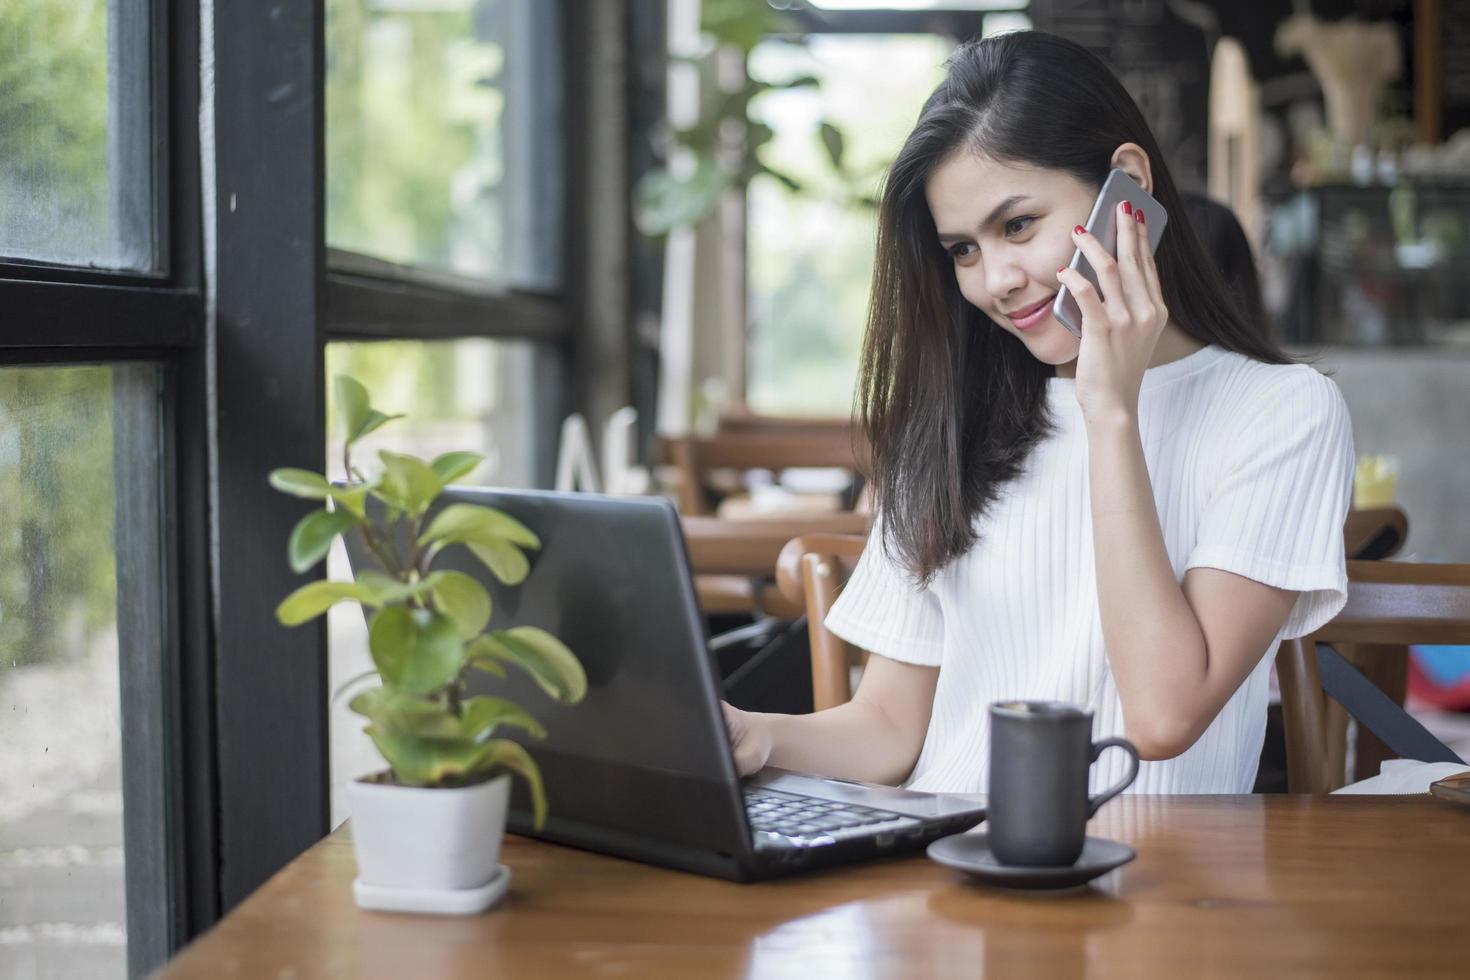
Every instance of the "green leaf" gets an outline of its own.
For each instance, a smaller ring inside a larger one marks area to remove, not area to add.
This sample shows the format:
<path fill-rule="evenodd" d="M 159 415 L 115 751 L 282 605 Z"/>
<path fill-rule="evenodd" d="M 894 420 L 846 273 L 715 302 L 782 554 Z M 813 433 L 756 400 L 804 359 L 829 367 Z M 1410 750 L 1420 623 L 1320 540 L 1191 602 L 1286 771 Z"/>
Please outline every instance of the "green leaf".
<path fill-rule="evenodd" d="M 384 451 L 379 454 L 385 468 L 379 492 L 390 504 L 413 518 L 419 518 L 443 489 L 444 483 L 431 467 L 416 457 Z"/>
<path fill-rule="evenodd" d="M 321 475 L 308 470 L 292 468 L 279 468 L 269 474 L 270 485 L 280 491 L 300 498 L 319 500 L 324 499 L 330 495 L 332 489 L 330 483 Z"/>
<path fill-rule="evenodd" d="M 400 734 L 422 737 L 441 737 L 454 738 L 463 734 L 461 719 L 454 716 L 440 703 L 386 687 L 378 687 L 361 692 L 349 702 L 349 708 L 385 729 Z"/>
<path fill-rule="evenodd" d="M 289 627 L 299 625 L 320 615 L 337 602 L 349 600 L 357 601 L 366 606 L 378 606 L 378 601 L 371 590 L 355 582 L 326 581 L 309 583 L 296 590 L 279 604 L 276 610 L 277 619 L 281 624 Z"/>
<path fill-rule="evenodd" d="M 439 512 L 419 540 L 420 546 L 432 543 L 448 544 L 470 542 L 490 544 L 503 541 L 531 548 L 540 548 L 540 539 L 519 521 L 498 510 L 480 505 L 458 503 L 449 505 Z"/>
<path fill-rule="evenodd" d="M 844 152 L 844 139 L 841 131 L 829 122 L 823 121 L 820 127 L 820 135 L 824 146 L 835 170 L 841 171 Z"/>
<path fill-rule="evenodd" d="M 481 696 L 468 699 L 462 705 L 461 723 L 463 734 L 472 739 L 480 740 L 492 734 L 497 726 L 512 726 L 520 728 L 533 738 L 542 739 L 546 734 L 544 727 L 532 716 L 517 704 L 503 698 Z"/>
<path fill-rule="evenodd" d="M 405 417 L 404 413 L 399 413 L 388 415 L 375 410 L 370 410 L 366 419 L 353 440 L 359 439 L 374 431 L 387 422 Z"/>
<path fill-rule="evenodd" d="M 453 571 L 434 572 L 440 577 L 430 594 L 436 609 L 453 621 L 462 639 L 468 640 L 478 635 L 487 626 L 491 616 L 491 599 L 487 590 L 475 579 L 462 573 Z"/>
<path fill-rule="evenodd" d="M 488 633 L 474 641 L 469 652 L 471 656 L 484 655 L 515 664 L 527 672 L 553 698 L 561 703 L 572 704 L 581 701 L 588 689 L 585 672 L 574 654 L 555 636 L 537 627 L 524 626 Z"/>
<path fill-rule="evenodd" d="M 347 375 L 337 375 L 334 379 L 334 389 L 337 406 L 342 416 L 345 438 L 349 444 L 355 440 L 360 430 L 372 411 L 368 392 L 359 382 Z"/>
<path fill-rule="evenodd" d="M 329 487 L 328 496 L 343 509 L 351 513 L 361 521 L 365 521 L 366 517 L 365 501 L 368 494 L 378 486 L 378 480 L 365 483 L 356 483 L 347 488 L 335 487 Z"/>
<path fill-rule="evenodd" d="M 358 574 L 357 581 L 373 591 L 379 605 L 401 604 L 428 596 L 444 577 L 444 572 L 436 571 L 415 582 L 405 582 L 393 576 L 372 569 L 368 569 Z"/>
<path fill-rule="evenodd" d="M 462 736 L 427 738 L 398 732 L 373 722 L 364 728 L 392 769 L 400 785 L 422 787 L 464 782 L 472 776 L 484 758 L 483 746 Z"/>
<path fill-rule="evenodd" d="M 471 667 L 482 671 L 503 680 L 507 677 L 507 672 L 496 659 L 487 654 L 477 654 L 467 651 L 466 664 Z"/>
<path fill-rule="evenodd" d="M 475 768 L 477 772 L 491 772 L 499 767 L 520 775 L 526 781 L 532 796 L 534 825 L 539 830 L 544 824 L 547 811 L 547 806 L 539 768 L 521 744 L 505 739 L 493 739 L 480 744 L 481 753 Z"/>
<path fill-rule="evenodd" d="M 347 529 L 360 523 L 357 516 L 346 510 L 328 511 L 323 509 L 312 512 L 296 524 L 288 543 L 288 560 L 293 571 L 300 573 L 307 571 L 326 556 L 335 537 Z"/>
<path fill-rule="evenodd" d="M 335 393 L 338 407 L 342 414 L 346 439 L 349 445 L 378 428 L 386 422 L 405 417 L 401 414 L 387 415 L 371 407 L 368 392 L 359 382 L 349 376 L 339 374 L 334 380 Z"/>
<path fill-rule="evenodd" d="M 445 616 L 428 611 L 392 605 L 379 611 L 369 625 L 370 648 L 374 661 L 386 683 L 409 693 L 426 693 L 445 686 L 455 678 L 464 657 L 464 647 L 452 620 Z"/>
<path fill-rule="evenodd" d="M 731 183 L 731 176 L 711 157 L 700 156 L 695 171 L 686 178 L 680 178 L 663 169 L 653 169 L 646 173 L 638 182 L 636 224 L 643 234 L 655 237 L 664 235 L 674 228 L 694 225 L 713 211 L 721 196 Z"/>
<path fill-rule="evenodd" d="M 437 473 L 441 480 L 446 485 L 474 470 L 486 458 L 483 454 L 462 451 L 445 453 L 435 458 L 429 465 Z"/>
<path fill-rule="evenodd" d="M 485 543 L 466 543 L 469 549 L 495 576 L 498 580 L 507 585 L 517 585 L 524 581 L 529 572 L 529 563 L 524 554 L 514 545 L 501 541 Z"/>

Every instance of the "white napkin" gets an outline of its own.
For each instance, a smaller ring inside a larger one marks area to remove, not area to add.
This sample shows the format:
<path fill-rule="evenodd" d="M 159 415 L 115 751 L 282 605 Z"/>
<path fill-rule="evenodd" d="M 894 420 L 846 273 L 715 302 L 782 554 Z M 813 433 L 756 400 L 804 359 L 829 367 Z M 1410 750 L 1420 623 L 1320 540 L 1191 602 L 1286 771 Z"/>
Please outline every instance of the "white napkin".
<path fill-rule="evenodd" d="M 1360 794 L 1407 795 L 1428 793 L 1430 784 L 1449 775 L 1470 771 L 1470 765 L 1443 762 L 1429 763 L 1411 760 L 1397 759 L 1385 761 L 1381 766 L 1379 774 L 1335 790 L 1333 794 Z"/>

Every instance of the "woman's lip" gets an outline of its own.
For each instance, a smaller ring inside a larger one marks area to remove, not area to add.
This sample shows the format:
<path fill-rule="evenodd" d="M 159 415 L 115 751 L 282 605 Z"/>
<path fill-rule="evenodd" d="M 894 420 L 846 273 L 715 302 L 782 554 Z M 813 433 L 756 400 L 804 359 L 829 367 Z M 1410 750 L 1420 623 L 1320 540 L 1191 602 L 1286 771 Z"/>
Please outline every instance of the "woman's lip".
<path fill-rule="evenodd" d="M 1055 298 L 1055 293 L 1053 295 L 1016 314 L 1009 314 L 1008 318 L 1018 330 L 1026 330 L 1041 322 L 1049 313 L 1050 306 Z"/>

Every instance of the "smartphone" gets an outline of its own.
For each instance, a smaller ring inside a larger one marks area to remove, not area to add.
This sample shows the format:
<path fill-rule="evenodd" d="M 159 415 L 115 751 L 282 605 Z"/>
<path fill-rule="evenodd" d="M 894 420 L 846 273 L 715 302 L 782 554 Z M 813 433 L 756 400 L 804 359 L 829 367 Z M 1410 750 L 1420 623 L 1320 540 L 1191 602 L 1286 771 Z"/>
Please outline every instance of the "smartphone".
<path fill-rule="evenodd" d="M 1156 251 L 1168 218 L 1167 212 L 1153 197 L 1121 169 L 1112 169 L 1104 183 L 1085 225 L 1086 230 L 1101 242 L 1110 255 L 1116 257 L 1117 228 L 1115 221 L 1122 201 L 1129 201 L 1135 211 L 1143 210 L 1150 253 Z M 1081 337 L 1083 315 L 1076 301 L 1066 286 L 1061 286 L 1052 307 L 1053 316 L 1071 333 Z M 1095 287 L 1099 286 L 1096 273 L 1079 248 L 1075 251 L 1068 266 L 1084 275 Z"/>

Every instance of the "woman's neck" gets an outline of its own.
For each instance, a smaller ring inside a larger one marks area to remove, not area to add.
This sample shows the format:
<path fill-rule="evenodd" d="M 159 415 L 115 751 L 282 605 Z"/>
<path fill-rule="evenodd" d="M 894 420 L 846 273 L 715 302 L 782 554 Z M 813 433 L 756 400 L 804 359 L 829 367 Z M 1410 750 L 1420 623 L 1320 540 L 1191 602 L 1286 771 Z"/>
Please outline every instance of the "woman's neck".
<path fill-rule="evenodd" d="M 1181 359 L 1205 347 L 1205 343 L 1188 334 L 1172 320 L 1165 327 L 1159 337 L 1149 364 L 1149 369 Z M 1073 379 L 1076 373 L 1076 360 L 1056 366 L 1055 377 Z"/>

